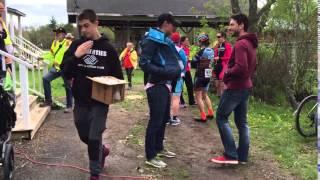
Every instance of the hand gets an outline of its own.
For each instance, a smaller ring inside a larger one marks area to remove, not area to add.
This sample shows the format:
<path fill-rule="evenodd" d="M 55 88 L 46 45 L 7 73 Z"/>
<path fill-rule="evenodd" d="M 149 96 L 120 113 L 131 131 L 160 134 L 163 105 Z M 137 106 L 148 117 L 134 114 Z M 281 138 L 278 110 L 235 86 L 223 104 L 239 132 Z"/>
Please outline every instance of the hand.
<path fill-rule="evenodd" d="M 88 51 L 92 48 L 93 44 L 93 41 L 90 40 L 85 42 L 79 46 L 78 47 L 74 55 L 78 58 L 82 57 L 83 56 L 88 53 Z"/>
<path fill-rule="evenodd" d="M 53 63 L 53 66 L 59 66 L 59 62 L 58 64 L 55 60 Z"/>
<path fill-rule="evenodd" d="M 219 57 L 214 57 L 214 60 L 219 60 Z"/>

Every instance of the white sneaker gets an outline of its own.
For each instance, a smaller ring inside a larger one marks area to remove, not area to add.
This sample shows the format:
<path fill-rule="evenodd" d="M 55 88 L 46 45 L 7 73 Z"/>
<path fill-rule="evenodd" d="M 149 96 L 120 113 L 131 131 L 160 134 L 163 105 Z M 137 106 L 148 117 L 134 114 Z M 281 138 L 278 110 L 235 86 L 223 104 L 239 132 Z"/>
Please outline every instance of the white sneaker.
<path fill-rule="evenodd" d="M 174 119 L 171 119 L 170 121 L 170 125 L 175 126 L 179 125 L 181 122 L 182 121 L 178 118 Z"/>
<path fill-rule="evenodd" d="M 146 164 L 157 168 L 163 168 L 167 167 L 167 164 L 164 162 L 155 158 L 151 160 L 145 162 Z"/>
<path fill-rule="evenodd" d="M 160 152 L 158 154 L 159 157 L 163 157 L 172 158 L 176 157 L 176 153 L 172 152 L 168 151 L 170 150 L 165 149 Z"/>

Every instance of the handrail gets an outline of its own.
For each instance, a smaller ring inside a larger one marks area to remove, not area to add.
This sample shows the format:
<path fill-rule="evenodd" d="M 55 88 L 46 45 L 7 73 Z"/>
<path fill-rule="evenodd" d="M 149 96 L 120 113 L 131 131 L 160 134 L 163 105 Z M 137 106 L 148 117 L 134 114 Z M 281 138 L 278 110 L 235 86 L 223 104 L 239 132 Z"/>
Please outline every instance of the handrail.
<path fill-rule="evenodd" d="M 34 68 L 33 65 L 21 59 L 16 57 L 1 50 L 0 49 L 0 54 L 3 56 L 8 57 L 14 61 L 18 63 L 23 65 L 29 69 L 33 69 Z"/>
<path fill-rule="evenodd" d="M 39 47 L 34 44 L 28 40 L 20 36 L 15 36 L 15 38 L 19 39 L 17 40 L 21 40 L 21 41 L 29 46 L 30 46 L 38 51 L 42 52 L 43 50 Z"/>

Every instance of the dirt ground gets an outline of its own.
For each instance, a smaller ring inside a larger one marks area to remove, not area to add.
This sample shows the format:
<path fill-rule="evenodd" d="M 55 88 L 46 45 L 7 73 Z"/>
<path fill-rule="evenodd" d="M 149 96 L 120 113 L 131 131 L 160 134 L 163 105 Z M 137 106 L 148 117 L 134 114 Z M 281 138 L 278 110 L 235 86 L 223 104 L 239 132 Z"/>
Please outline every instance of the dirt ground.
<path fill-rule="evenodd" d="M 168 164 L 168 168 L 160 170 L 149 167 L 144 164 L 144 138 L 145 128 L 148 121 L 147 113 L 148 109 L 144 93 L 141 87 L 136 87 L 135 90 L 129 92 L 126 101 L 120 104 L 112 105 L 110 111 L 107 122 L 107 129 L 104 134 L 103 139 L 111 148 L 111 153 L 106 162 L 104 173 L 113 176 L 133 176 L 124 178 L 108 177 L 103 179 L 133 179 L 137 176 L 151 175 L 153 179 L 166 179 L 215 180 L 229 180 L 284 179 L 297 179 L 279 168 L 279 166 L 267 153 L 261 152 L 254 148 L 254 144 L 251 144 L 250 161 L 247 165 L 231 166 L 223 166 L 210 163 L 208 159 L 216 155 L 220 155 L 223 150 L 219 134 L 214 121 L 211 121 L 205 124 L 193 121 L 192 109 L 194 112 L 196 107 L 189 107 L 181 110 L 181 114 L 182 124 L 178 126 L 168 126 L 166 132 L 166 146 L 171 150 L 177 153 L 177 157 L 173 159 L 164 159 Z M 62 110 L 57 111 L 52 111 L 35 137 L 32 141 L 15 141 L 15 146 L 17 150 L 25 152 L 34 159 L 41 162 L 70 164 L 86 168 L 88 168 L 88 159 L 86 146 L 80 141 L 75 128 L 72 114 L 64 114 Z M 58 167 L 51 167 L 38 165 L 21 158 L 21 155 L 16 154 L 16 166 L 14 179 L 19 180 L 82 180 L 90 178 L 88 174 L 74 169 Z"/>

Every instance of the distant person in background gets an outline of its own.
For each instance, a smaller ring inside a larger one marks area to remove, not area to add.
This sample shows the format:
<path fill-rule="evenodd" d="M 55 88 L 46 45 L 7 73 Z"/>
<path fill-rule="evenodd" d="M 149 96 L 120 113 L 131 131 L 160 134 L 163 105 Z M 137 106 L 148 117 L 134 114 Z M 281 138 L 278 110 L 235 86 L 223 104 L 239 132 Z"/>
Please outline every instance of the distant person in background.
<path fill-rule="evenodd" d="M 172 116 L 169 121 L 168 123 L 173 126 L 178 125 L 181 123 L 181 120 L 178 118 L 179 114 L 180 97 L 182 96 L 183 82 L 183 78 L 185 75 L 187 63 L 187 57 L 184 50 L 180 47 L 180 35 L 178 32 L 174 32 L 171 36 L 171 39 L 175 45 L 176 50 L 179 54 L 179 56 L 180 56 L 178 60 L 181 70 L 181 76 L 177 79 L 172 81 L 172 95 L 171 112 Z"/>
<path fill-rule="evenodd" d="M 122 62 L 122 64 L 125 69 L 127 76 L 129 84 L 129 90 L 132 89 L 132 80 L 133 70 L 137 68 L 138 58 L 137 53 L 132 42 L 127 42 L 126 47 L 122 52 L 120 55 L 120 59 Z"/>
<path fill-rule="evenodd" d="M 232 45 L 228 42 L 226 40 L 226 33 L 224 32 L 218 32 L 216 36 L 218 40 L 218 44 L 216 46 L 215 51 L 215 55 L 216 55 L 214 59 L 215 66 L 214 71 L 216 79 L 215 83 L 217 91 L 217 96 L 220 98 L 224 90 L 225 86 L 223 81 L 224 73 L 227 69 L 232 50 Z"/>
<path fill-rule="evenodd" d="M 70 33 L 67 33 L 65 38 L 70 41 L 72 42 L 74 40 L 74 36 Z"/>
<path fill-rule="evenodd" d="M 10 32 L 8 30 L 7 26 L 5 22 L 2 18 L 2 17 L 5 12 L 5 6 L 3 2 L 1 0 L 0 2 L 0 22 L 2 26 L 3 30 L 6 34 L 6 37 L 4 39 L 5 49 L 7 53 L 12 55 L 14 54 L 14 50 L 13 43 L 10 36 Z M 11 61 L 11 59 L 6 57 L 5 59 L 6 63 L 11 70 L 12 59 Z"/>
<path fill-rule="evenodd" d="M 45 101 L 41 104 L 40 105 L 41 107 L 50 106 L 52 105 L 51 83 L 54 80 L 61 76 L 63 77 L 66 94 L 66 108 L 63 112 L 68 113 L 72 112 L 73 98 L 72 99 L 71 83 L 64 78 L 60 69 L 60 65 L 62 62 L 65 53 L 69 47 L 71 43 L 71 41 L 70 41 L 65 38 L 66 34 L 66 30 L 65 29 L 60 27 L 56 31 L 55 29 L 56 36 L 56 40 L 53 41 L 51 48 L 51 52 L 53 56 L 53 63 L 52 67 L 47 74 L 43 76 L 43 82 L 45 97 Z"/>
<path fill-rule="evenodd" d="M 212 75 L 212 65 L 214 57 L 214 50 L 211 48 L 209 48 L 210 43 L 209 36 L 206 34 L 199 34 L 198 39 L 199 45 L 201 49 L 200 50 L 193 59 L 192 62 L 193 66 L 196 67 L 195 79 L 194 88 L 196 96 L 196 100 L 200 111 L 200 119 L 194 119 L 201 122 L 206 122 L 208 118 L 209 119 L 213 119 L 214 115 L 214 114 L 211 101 L 208 95 L 208 92 Z M 205 104 L 208 110 L 208 115 L 206 115 L 205 108 Z"/>
<path fill-rule="evenodd" d="M 191 64 L 189 60 L 190 60 L 190 47 L 189 49 L 190 43 L 188 37 L 184 36 L 181 36 L 180 40 L 181 48 L 184 50 L 187 57 L 187 63 L 185 75 L 183 78 L 187 88 L 189 103 L 189 105 L 195 105 L 196 103 L 194 98 L 193 83 L 191 73 Z M 184 102 L 183 93 L 181 96 L 181 104 L 185 104 Z"/>

